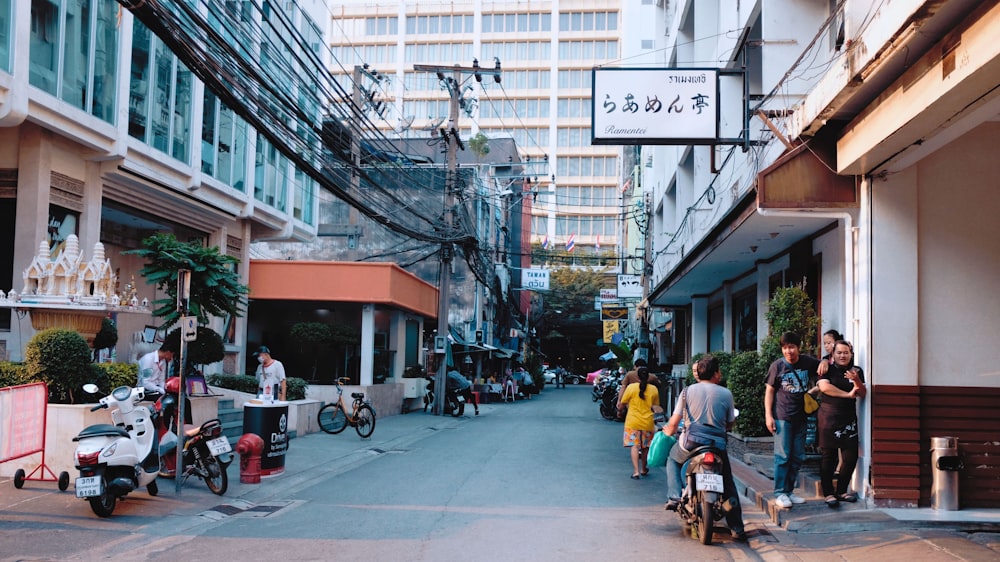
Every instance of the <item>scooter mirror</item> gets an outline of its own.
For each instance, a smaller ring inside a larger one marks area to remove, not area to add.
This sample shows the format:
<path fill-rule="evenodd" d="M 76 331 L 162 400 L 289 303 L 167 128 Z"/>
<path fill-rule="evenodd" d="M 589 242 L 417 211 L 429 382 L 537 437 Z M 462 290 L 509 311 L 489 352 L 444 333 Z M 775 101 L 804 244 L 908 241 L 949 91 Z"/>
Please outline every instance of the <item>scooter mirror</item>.
<path fill-rule="evenodd" d="M 96 384 L 88 383 L 82 386 L 83 390 L 89 394 L 94 394 L 99 392 L 99 388 Z"/>

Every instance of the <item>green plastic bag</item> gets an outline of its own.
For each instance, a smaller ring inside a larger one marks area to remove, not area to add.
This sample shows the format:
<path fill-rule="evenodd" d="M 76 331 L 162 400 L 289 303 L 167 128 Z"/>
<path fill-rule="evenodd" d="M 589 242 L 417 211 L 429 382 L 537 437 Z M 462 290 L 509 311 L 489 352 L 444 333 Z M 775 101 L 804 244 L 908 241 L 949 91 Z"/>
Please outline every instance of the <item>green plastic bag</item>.
<path fill-rule="evenodd" d="M 652 466 L 661 467 L 665 466 L 670 451 L 676 442 L 676 438 L 667 435 L 661 431 L 657 431 L 652 440 L 647 455 L 647 466 Z"/>

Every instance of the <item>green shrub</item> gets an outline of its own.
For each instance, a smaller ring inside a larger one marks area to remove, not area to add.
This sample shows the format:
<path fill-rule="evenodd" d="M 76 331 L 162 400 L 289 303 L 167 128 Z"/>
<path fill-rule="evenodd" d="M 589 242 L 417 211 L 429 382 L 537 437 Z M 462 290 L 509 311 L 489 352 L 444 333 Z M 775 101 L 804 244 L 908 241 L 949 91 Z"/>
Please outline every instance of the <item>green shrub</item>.
<path fill-rule="evenodd" d="M 22 385 L 34 382 L 28 375 L 26 367 L 22 363 L 8 362 L 0 362 L 0 388 L 5 387 Z"/>
<path fill-rule="evenodd" d="M 770 435 L 765 426 L 763 402 L 764 388 L 764 380 L 769 362 L 765 361 L 756 351 L 747 351 L 732 356 L 732 360 L 728 370 L 724 372 L 729 382 L 728 387 L 733 393 L 736 408 L 740 409 L 740 414 L 735 423 L 734 431 L 746 437 L 757 437 Z"/>
<path fill-rule="evenodd" d="M 257 394 L 258 388 L 256 376 L 215 374 L 206 376 L 207 383 L 217 387 L 235 391 L 253 394 Z M 286 377 L 286 399 L 290 401 L 295 400 L 305 399 L 308 383 L 303 379 L 295 377 Z"/>
<path fill-rule="evenodd" d="M 75 331 L 59 328 L 53 328 L 37 332 L 28 343 L 25 350 L 25 365 L 28 377 L 33 380 L 47 383 L 49 388 L 49 399 L 51 403 L 74 403 L 74 396 L 82 393 L 81 388 L 84 383 L 93 382 L 95 374 L 91 369 L 91 351 L 85 339 Z"/>
<path fill-rule="evenodd" d="M 772 297 L 766 304 L 767 309 L 765 315 L 769 328 L 769 334 L 762 343 L 761 350 L 763 356 L 771 361 L 781 356 L 780 337 L 785 332 L 794 332 L 801 338 L 801 352 L 805 354 L 816 355 L 818 342 L 816 334 L 821 321 L 816 314 L 813 304 L 805 290 L 801 286 L 777 288 Z"/>
<path fill-rule="evenodd" d="M 97 373 L 96 383 L 101 390 L 102 394 L 110 393 L 110 391 L 120 386 L 124 386 L 135 387 L 138 383 L 138 365 L 133 363 L 97 363 L 92 366 Z"/>

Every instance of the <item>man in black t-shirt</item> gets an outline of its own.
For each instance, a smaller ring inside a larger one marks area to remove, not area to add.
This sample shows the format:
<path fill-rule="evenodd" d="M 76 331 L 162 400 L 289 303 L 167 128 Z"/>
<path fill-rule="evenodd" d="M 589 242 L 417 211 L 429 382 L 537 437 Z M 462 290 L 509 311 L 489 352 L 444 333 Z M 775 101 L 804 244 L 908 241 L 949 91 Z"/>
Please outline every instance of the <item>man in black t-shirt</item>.
<path fill-rule="evenodd" d="M 783 508 L 791 508 L 793 504 L 800 504 L 806 501 L 793 493 L 800 469 L 805 459 L 807 416 L 804 409 L 804 396 L 815 384 L 820 361 L 814 357 L 800 354 L 801 339 L 796 333 L 786 332 L 781 337 L 780 341 L 783 357 L 772 363 L 767 373 L 764 401 L 764 408 L 767 428 L 774 436 L 774 490 L 776 503 Z"/>

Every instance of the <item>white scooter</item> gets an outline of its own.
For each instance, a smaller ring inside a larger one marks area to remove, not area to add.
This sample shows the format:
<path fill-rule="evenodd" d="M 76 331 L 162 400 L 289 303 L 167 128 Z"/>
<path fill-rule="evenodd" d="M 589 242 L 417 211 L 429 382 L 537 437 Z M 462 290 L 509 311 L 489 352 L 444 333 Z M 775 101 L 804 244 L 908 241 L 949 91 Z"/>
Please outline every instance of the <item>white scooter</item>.
<path fill-rule="evenodd" d="M 139 404 L 145 393 L 142 387 L 133 388 L 122 386 L 113 390 L 111 394 L 100 399 L 100 403 L 90 410 L 111 409 L 112 424 L 98 424 L 85 428 L 72 440 L 78 443 L 74 458 L 80 476 L 75 481 L 76 497 L 88 500 L 94 513 L 101 517 L 110 517 L 118 500 L 143 485 L 152 497 L 158 494 L 156 479 L 159 471 L 158 438 L 151 412 L 147 406 Z M 98 391 L 96 385 L 89 384 L 84 386 L 85 391 L 92 394 Z"/>

